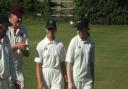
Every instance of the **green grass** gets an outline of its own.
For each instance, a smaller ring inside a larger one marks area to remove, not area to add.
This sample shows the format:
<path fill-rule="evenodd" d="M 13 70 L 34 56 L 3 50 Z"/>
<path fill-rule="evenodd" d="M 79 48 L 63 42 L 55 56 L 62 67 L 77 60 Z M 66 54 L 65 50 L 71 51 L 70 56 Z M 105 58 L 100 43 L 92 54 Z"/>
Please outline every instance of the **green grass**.
<path fill-rule="evenodd" d="M 128 84 L 127 86 L 128 80 L 128 30 L 128 26 L 124 25 L 113 26 L 103 25 L 92 25 L 91 28 L 91 35 L 95 42 L 96 46 L 95 73 L 95 88 L 93 89 L 128 89 Z M 39 21 L 40 20 L 34 20 L 26 19 L 24 22 L 29 33 L 30 52 L 30 57 L 24 59 L 24 66 L 25 84 L 25 89 L 37 89 L 37 85 L 35 69 L 34 56 L 36 45 L 39 41 L 45 37 L 44 25 L 45 25 L 43 20 Z M 69 23 L 61 22 L 58 23 L 58 28 L 57 37 L 64 43 L 66 50 L 67 48 L 69 43 L 72 37 L 76 35 L 76 32 L 73 26 L 69 25 Z"/>

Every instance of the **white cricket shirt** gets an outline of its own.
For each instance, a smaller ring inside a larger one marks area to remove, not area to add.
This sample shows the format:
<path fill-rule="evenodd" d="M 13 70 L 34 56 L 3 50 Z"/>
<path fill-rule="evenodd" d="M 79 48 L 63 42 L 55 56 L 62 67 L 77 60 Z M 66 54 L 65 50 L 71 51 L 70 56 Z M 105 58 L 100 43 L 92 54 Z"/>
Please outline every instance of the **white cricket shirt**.
<path fill-rule="evenodd" d="M 26 45 L 27 45 L 26 50 L 29 50 L 28 43 L 28 34 L 24 26 L 22 24 L 19 28 L 19 30 L 18 28 L 15 34 L 14 29 L 12 26 L 8 27 L 7 35 L 8 35 L 10 42 L 11 46 L 13 46 L 18 43 L 21 42 L 21 38 L 23 42 L 24 41 Z M 13 49 L 13 54 L 15 66 L 16 68 L 20 67 L 20 69 L 23 63 L 23 56 L 22 51 L 18 51 L 21 49 L 15 49 L 14 51 Z"/>
<path fill-rule="evenodd" d="M 89 36 L 86 41 L 83 41 L 80 37 L 79 35 L 78 35 L 74 37 L 71 41 L 68 48 L 66 58 L 66 62 L 72 63 L 73 65 L 73 77 L 74 81 L 84 81 L 92 83 L 90 82 L 92 82 L 92 78 L 90 70 L 90 63 L 93 62 L 94 62 L 94 44 L 92 40 L 91 40 Z"/>
<path fill-rule="evenodd" d="M 54 41 L 50 42 L 47 37 L 47 35 L 43 40 L 39 42 L 36 49 L 36 53 L 35 60 L 34 61 L 38 63 L 42 63 L 42 67 L 45 68 L 49 68 L 47 67 L 54 68 L 59 68 L 60 67 L 60 63 L 64 61 L 65 59 L 65 55 L 66 55 L 63 43 L 56 39 Z"/>

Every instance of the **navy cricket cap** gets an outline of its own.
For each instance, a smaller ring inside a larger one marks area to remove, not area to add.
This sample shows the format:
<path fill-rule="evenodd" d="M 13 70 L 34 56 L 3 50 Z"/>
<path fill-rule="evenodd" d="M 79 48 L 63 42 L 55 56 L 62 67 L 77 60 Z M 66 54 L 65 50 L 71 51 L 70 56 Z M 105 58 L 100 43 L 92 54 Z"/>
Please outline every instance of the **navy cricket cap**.
<path fill-rule="evenodd" d="M 83 28 L 89 28 L 89 20 L 86 18 L 82 18 L 76 22 L 75 27 L 79 28 L 77 29 L 80 30 Z"/>
<path fill-rule="evenodd" d="M 22 18 L 24 11 L 23 12 L 23 7 L 21 5 L 17 4 L 12 4 L 14 5 L 11 5 L 9 9 L 11 14 L 13 14 L 19 17 L 20 18 Z"/>
<path fill-rule="evenodd" d="M 57 28 L 56 23 L 56 21 L 52 19 L 50 21 L 49 19 L 46 23 L 46 27 L 47 29 L 51 28 L 55 28 L 56 29 Z"/>

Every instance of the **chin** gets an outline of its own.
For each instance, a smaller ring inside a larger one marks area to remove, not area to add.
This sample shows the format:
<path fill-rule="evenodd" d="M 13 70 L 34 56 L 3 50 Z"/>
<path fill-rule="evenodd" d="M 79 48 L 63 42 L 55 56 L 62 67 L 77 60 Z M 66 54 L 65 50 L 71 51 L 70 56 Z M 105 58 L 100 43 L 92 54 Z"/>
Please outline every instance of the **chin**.
<path fill-rule="evenodd" d="M 20 27 L 18 26 L 14 26 L 15 29 L 18 29 Z"/>

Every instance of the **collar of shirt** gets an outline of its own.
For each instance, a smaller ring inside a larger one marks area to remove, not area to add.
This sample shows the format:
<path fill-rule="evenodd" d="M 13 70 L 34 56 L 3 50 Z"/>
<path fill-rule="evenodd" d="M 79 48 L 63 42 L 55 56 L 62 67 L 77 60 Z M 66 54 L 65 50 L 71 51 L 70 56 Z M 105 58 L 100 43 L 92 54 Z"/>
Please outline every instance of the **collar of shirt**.
<path fill-rule="evenodd" d="M 18 34 L 20 30 L 19 31 L 19 27 L 16 31 L 15 33 L 13 26 L 10 26 L 10 30 L 16 35 Z"/>
<path fill-rule="evenodd" d="M 49 40 L 46 35 L 45 40 L 46 44 L 49 44 L 47 45 L 52 44 L 56 44 L 57 43 L 57 39 L 55 37 L 55 40 L 51 41 L 49 41 Z"/>

